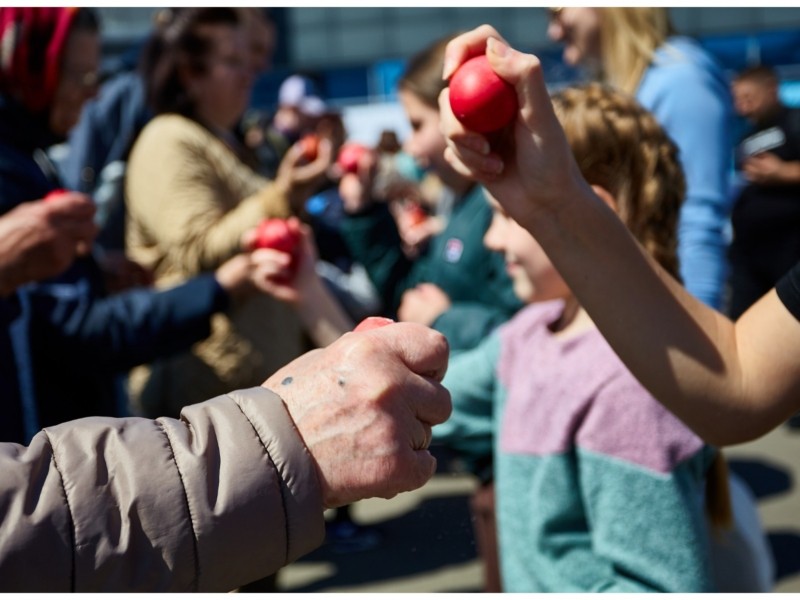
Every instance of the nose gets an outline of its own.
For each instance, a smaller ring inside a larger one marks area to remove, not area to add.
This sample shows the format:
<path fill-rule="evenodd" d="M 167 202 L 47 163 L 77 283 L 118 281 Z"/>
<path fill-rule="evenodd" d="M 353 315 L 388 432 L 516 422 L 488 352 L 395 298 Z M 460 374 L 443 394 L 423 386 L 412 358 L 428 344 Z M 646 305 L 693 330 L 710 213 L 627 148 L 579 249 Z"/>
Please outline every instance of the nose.
<path fill-rule="evenodd" d="M 502 228 L 502 226 L 497 216 L 493 216 L 492 220 L 489 227 L 485 233 L 483 239 L 484 246 L 490 250 L 497 252 L 501 252 L 504 251 Z"/>

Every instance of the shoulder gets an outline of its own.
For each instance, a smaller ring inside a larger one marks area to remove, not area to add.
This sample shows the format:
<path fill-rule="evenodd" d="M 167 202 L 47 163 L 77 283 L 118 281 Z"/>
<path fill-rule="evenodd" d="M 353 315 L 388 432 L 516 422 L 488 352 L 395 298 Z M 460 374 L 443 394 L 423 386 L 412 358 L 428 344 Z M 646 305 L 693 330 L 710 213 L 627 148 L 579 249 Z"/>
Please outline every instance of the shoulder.
<path fill-rule="evenodd" d="M 579 431 L 577 443 L 582 448 L 607 457 L 627 462 L 658 473 L 666 474 L 674 470 L 681 463 L 697 454 L 704 446 L 704 442 L 654 398 L 635 378 L 614 355 L 615 360 L 609 361 L 610 375 L 596 392 L 591 406 Z"/>
<path fill-rule="evenodd" d="M 183 116 L 175 114 L 166 114 L 156 116 L 147 123 L 142 131 L 139 139 L 144 143 L 164 142 L 177 139 L 192 140 L 196 140 L 200 141 L 208 139 L 211 135 L 206 129 L 196 122 Z"/>
<path fill-rule="evenodd" d="M 137 138 L 132 148 L 129 162 L 130 168 L 135 170 L 138 163 L 149 164 L 154 161 L 171 160 L 184 155 L 203 156 L 213 144 L 213 137 L 205 128 L 190 119 L 174 114 L 156 116 L 146 124 Z"/>
<path fill-rule="evenodd" d="M 710 93 L 716 96 L 728 98 L 728 86 L 723 73 L 716 61 L 695 41 L 684 37 L 673 37 L 656 50 L 653 61 L 643 77 L 637 96 L 650 97 L 650 96 L 667 94 L 675 98 L 696 96 Z"/>

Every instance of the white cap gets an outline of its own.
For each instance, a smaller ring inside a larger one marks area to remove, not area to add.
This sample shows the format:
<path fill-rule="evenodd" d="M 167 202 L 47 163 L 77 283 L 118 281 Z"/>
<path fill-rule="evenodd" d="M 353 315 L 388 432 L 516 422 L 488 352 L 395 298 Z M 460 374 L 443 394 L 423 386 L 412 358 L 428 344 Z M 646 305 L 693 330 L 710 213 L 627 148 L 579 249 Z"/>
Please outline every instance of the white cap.
<path fill-rule="evenodd" d="M 313 82 L 309 78 L 298 75 L 293 75 L 284 80 L 280 87 L 278 97 L 278 102 L 280 106 L 288 106 L 295 107 L 303 113 L 310 116 L 319 116 L 325 113 L 327 109 L 325 102 L 321 99 L 317 93 L 316 87 Z"/>

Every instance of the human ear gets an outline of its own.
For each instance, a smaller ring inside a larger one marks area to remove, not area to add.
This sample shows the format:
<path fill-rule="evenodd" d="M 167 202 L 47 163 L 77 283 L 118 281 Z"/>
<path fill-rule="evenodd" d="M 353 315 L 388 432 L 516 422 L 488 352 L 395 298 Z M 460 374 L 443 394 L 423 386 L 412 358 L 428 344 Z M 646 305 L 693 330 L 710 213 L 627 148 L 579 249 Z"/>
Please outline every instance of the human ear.
<path fill-rule="evenodd" d="M 608 190 L 601 186 L 593 184 L 591 187 L 597 196 L 616 213 L 618 212 L 618 205 L 616 200 L 612 194 Z"/>

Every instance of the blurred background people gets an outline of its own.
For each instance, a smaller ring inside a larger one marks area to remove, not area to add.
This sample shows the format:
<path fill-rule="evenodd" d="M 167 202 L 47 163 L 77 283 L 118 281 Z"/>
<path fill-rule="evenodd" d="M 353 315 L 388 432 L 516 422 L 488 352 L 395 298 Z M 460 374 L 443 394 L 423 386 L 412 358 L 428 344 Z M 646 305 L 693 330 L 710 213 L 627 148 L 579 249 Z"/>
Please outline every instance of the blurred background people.
<path fill-rule="evenodd" d="M 550 10 L 549 38 L 564 44 L 563 59 L 567 64 L 583 66 L 589 75 L 634 96 L 642 105 L 653 113 L 679 148 L 687 185 L 686 200 L 682 206 L 678 234 L 678 252 L 681 266 L 680 277 L 689 292 L 714 308 L 721 308 L 728 273 L 727 256 L 728 241 L 726 232 L 732 203 L 728 188 L 731 170 L 731 146 L 730 133 L 732 105 L 727 81 L 716 61 L 692 39 L 677 35 L 669 20 L 668 9 L 659 7 L 565 7 Z"/>
<path fill-rule="evenodd" d="M 315 83 L 308 77 L 298 74 L 290 76 L 282 82 L 278 92 L 278 105 L 273 115 L 261 110 L 252 111 L 245 120 L 245 143 L 256 153 L 259 172 L 266 177 L 274 178 L 283 157 L 291 146 L 304 135 L 317 131 L 318 125 L 323 116 L 330 112 Z"/>
<path fill-rule="evenodd" d="M 768 66 L 757 66 L 743 71 L 733 78 L 732 89 L 736 112 L 748 121 L 750 127 L 737 147 L 737 164 L 743 180 L 732 213 L 733 237 L 730 250 L 731 270 L 729 316 L 736 319 L 773 287 L 800 259 L 800 109 L 783 106 L 778 93 L 779 81 L 776 72 Z"/>
<path fill-rule="evenodd" d="M 316 161 L 308 163 L 297 146 L 286 154 L 275 180 L 262 178 L 246 160 L 246 151 L 235 131 L 250 99 L 255 72 L 248 48 L 248 31 L 237 10 L 226 8 L 187 8 L 174 11 L 172 18 L 162 24 L 152 41 L 155 57 L 145 78 L 146 96 L 154 116 L 140 133 L 131 151 L 126 175 L 127 239 L 129 256 L 153 271 L 158 287 L 169 286 L 214 269 L 242 250 L 242 235 L 266 217 L 288 217 L 294 206 L 301 205 L 320 181 L 331 161 L 331 146 L 323 141 Z M 232 307 L 229 315 L 215 317 L 210 337 L 190 350 L 132 373 L 131 386 L 138 410 L 147 416 L 178 415 L 183 405 L 222 393 L 226 389 L 256 385 L 261 377 L 300 354 L 307 347 L 301 324 L 289 307 L 267 296 L 259 296 Z M 185 381 L 193 381 L 191 392 L 185 389 Z"/>
<path fill-rule="evenodd" d="M 457 173 L 444 161 L 445 140 L 439 131 L 438 95 L 445 85 L 441 78 L 442 59 L 447 39 L 436 42 L 412 58 L 399 82 L 399 96 L 412 130 L 403 147 L 421 165 L 436 172 L 443 185 L 442 196 L 436 200 L 448 206 L 445 228 L 430 241 L 426 251 L 413 260 L 405 255 L 396 224 L 385 202 L 375 201 L 372 186 L 375 172 L 373 159 L 370 166 L 359 174 L 347 173 L 341 179 L 339 190 L 344 202 L 345 216 L 342 222 L 342 233 L 355 259 L 363 264 L 382 299 L 385 314 L 429 325 L 445 334 L 454 350 L 473 346 L 487 333 L 521 307 L 501 260 L 482 245 L 482 237 L 492 217 L 480 186 Z"/>
<path fill-rule="evenodd" d="M 1 404 L 0 433 L 4 440 L 25 443 L 42 427 L 89 415 L 126 415 L 125 396 L 120 386 L 120 375 L 135 365 L 187 348 L 209 334 L 211 315 L 226 309 L 234 296 L 255 291 L 250 282 L 251 260 L 247 255 L 233 256 L 218 269 L 160 293 L 141 287 L 140 271 L 132 270 L 124 292 L 110 295 L 109 281 L 96 254 L 87 247 L 61 275 L 19 288 L 15 294 L 0 299 L 4 322 L 0 349 L 9 384 Z M 0 34 L 3 40 L 0 73 L 0 214 L 8 213 L 23 203 L 43 198 L 63 185 L 45 149 L 64 139 L 79 117 L 83 103 L 96 92 L 100 52 L 99 25 L 94 12 L 88 8 L 0 8 Z M 64 197 L 49 198 L 44 202 L 76 202 L 73 192 Z"/>
<path fill-rule="evenodd" d="M 396 223 L 385 201 L 376 201 L 373 190 L 374 160 L 368 157 L 358 173 L 346 173 L 339 184 L 346 215 L 342 223 L 342 232 L 355 258 L 363 263 L 383 301 L 384 314 L 430 326 L 444 334 L 454 351 L 473 347 L 521 307 L 502 257 L 486 248 L 482 241 L 491 220 L 491 211 L 480 185 L 451 168 L 444 158 L 445 140 L 439 128 L 438 95 L 446 85 L 441 76 L 445 48 L 449 37 L 435 42 L 411 58 L 398 84 L 398 95 L 412 129 L 403 147 L 423 168 L 434 171 L 442 185 L 436 208 L 445 225 L 413 259 L 407 255 Z M 494 527 L 491 446 L 486 446 L 486 454 L 464 457 L 465 466 L 479 480 L 479 488 L 471 500 L 485 570 L 487 591 L 499 591 Z"/>

